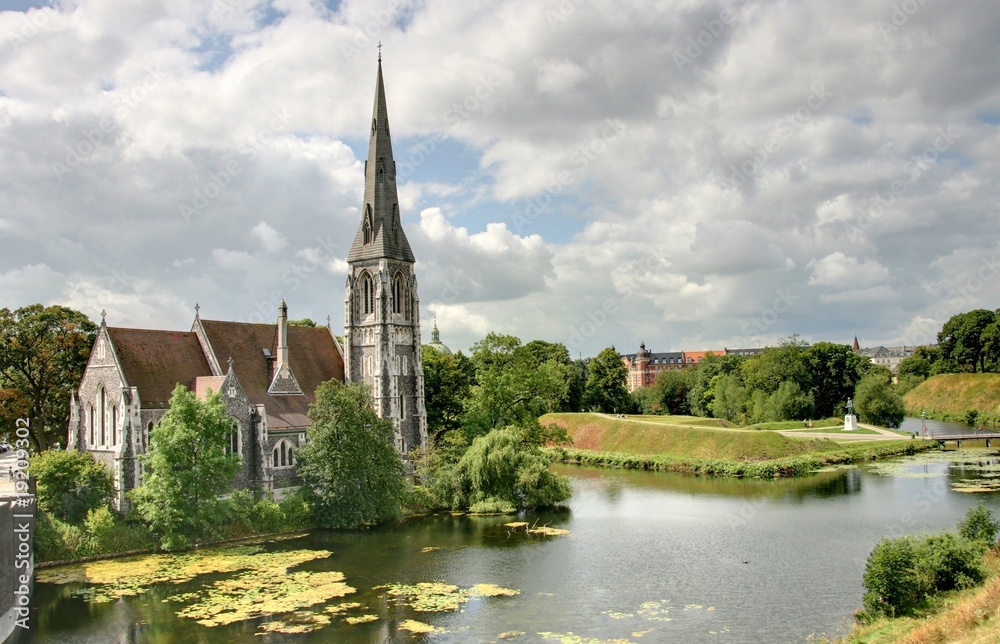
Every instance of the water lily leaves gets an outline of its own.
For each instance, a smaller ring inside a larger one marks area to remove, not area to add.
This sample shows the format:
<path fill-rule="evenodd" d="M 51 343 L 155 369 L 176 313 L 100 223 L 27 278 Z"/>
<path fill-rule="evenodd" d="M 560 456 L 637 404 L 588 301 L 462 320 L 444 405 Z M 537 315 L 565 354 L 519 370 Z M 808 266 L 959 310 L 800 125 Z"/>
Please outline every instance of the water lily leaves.
<path fill-rule="evenodd" d="M 541 527 L 529 529 L 527 533 L 545 536 L 558 536 L 570 534 L 570 531 L 565 529 L 553 528 L 546 526 L 541 526 Z"/>
<path fill-rule="evenodd" d="M 630 644 L 629 640 L 625 639 L 621 639 L 605 640 L 583 637 L 576 635 L 571 632 L 565 633 L 541 632 L 537 634 L 547 640 L 556 640 L 563 644 Z"/>
<path fill-rule="evenodd" d="M 468 589 L 462 589 L 455 585 L 438 582 L 421 582 L 413 585 L 399 584 L 384 586 L 387 595 L 399 598 L 406 602 L 416 612 L 436 612 L 457 610 L 472 597 L 514 596 L 518 595 L 519 591 L 490 584 L 477 584 Z"/>
<path fill-rule="evenodd" d="M 344 621 L 349 624 L 353 625 L 370 622 L 378 620 L 378 616 L 373 614 L 366 614 L 366 615 L 347 617 Z"/>
<path fill-rule="evenodd" d="M 261 631 L 255 635 L 263 635 L 267 633 L 301 634 L 311 632 L 331 623 L 331 619 L 322 614 L 306 611 L 298 611 L 282 620 L 275 620 L 263 623 L 257 628 Z"/>
<path fill-rule="evenodd" d="M 409 631 L 415 634 L 433 634 L 443 632 L 443 629 L 438 628 L 428 624 L 415 620 L 406 620 L 399 625 L 399 629 Z"/>

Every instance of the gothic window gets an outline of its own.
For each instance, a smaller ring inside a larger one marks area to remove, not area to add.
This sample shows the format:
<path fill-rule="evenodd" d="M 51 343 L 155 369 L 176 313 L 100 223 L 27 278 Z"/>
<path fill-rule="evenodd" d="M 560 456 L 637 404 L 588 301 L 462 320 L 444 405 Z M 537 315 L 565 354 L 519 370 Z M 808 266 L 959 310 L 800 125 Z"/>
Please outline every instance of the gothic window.
<path fill-rule="evenodd" d="M 107 404 L 105 388 L 101 387 L 99 391 L 98 401 L 99 425 L 99 444 L 102 446 L 106 445 L 106 426 Z"/>
<path fill-rule="evenodd" d="M 241 451 L 241 443 L 239 433 L 239 426 L 237 422 L 233 421 L 229 436 L 229 443 L 226 449 L 226 453 L 229 455 L 234 455 L 239 456 Z"/>
<path fill-rule="evenodd" d="M 112 405 L 111 410 L 111 419 L 110 430 L 111 442 L 112 446 L 117 446 L 117 436 L 118 434 L 117 429 L 118 425 L 117 420 L 117 407 Z"/>
<path fill-rule="evenodd" d="M 276 468 L 285 468 L 294 466 L 294 448 L 288 440 L 282 439 L 274 448 L 272 454 L 272 465 Z"/>
<path fill-rule="evenodd" d="M 95 410 L 92 404 L 88 407 L 89 413 L 89 439 L 88 448 L 96 444 L 96 427 Z"/>
<path fill-rule="evenodd" d="M 366 211 L 363 224 L 363 241 L 364 245 L 372 244 L 373 240 L 373 235 L 372 212 L 370 206 L 366 206 Z"/>
<path fill-rule="evenodd" d="M 362 286 L 361 290 L 362 302 L 361 311 L 362 315 L 369 315 L 375 312 L 375 286 L 374 281 L 369 273 L 365 272 L 362 277 Z"/>
<path fill-rule="evenodd" d="M 152 432 L 155 424 L 151 421 L 147 423 L 146 431 L 146 435 L 144 438 L 143 436 L 142 445 L 144 449 L 148 444 L 149 438 Z"/>
<path fill-rule="evenodd" d="M 378 169 L 377 174 L 378 181 L 380 184 L 385 182 L 384 181 L 384 168 L 380 165 Z"/>
<path fill-rule="evenodd" d="M 406 320 L 410 319 L 411 313 L 411 305 L 409 289 L 406 278 L 401 272 L 397 272 L 393 279 L 393 313 L 403 315 Z"/>

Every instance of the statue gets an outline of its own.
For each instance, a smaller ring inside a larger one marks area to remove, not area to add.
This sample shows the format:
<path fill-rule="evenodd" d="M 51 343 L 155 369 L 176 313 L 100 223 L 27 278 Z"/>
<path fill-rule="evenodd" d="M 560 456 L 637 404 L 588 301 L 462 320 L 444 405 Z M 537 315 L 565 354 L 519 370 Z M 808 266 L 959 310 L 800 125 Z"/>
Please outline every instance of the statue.
<path fill-rule="evenodd" d="M 846 406 L 847 414 L 849 415 L 853 415 L 854 413 L 852 400 L 849 396 Z"/>
<path fill-rule="evenodd" d="M 844 431 L 856 431 L 858 427 L 857 422 L 857 418 L 854 412 L 853 403 L 851 398 L 848 398 L 846 409 Z"/>

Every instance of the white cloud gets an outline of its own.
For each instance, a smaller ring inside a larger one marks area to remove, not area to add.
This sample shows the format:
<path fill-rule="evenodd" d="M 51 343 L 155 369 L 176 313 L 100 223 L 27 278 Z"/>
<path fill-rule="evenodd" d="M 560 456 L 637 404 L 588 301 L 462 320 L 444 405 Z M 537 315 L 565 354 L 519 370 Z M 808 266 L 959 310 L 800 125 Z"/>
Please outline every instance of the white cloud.
<path fill-rule="evenodd" d="M 281 233 L 265 222 L 261 221 L 251 231 L 253 235 L 259 239 L 266 253 L 271 254 L 278 252 L 287 245 L 287 239 Z"/>

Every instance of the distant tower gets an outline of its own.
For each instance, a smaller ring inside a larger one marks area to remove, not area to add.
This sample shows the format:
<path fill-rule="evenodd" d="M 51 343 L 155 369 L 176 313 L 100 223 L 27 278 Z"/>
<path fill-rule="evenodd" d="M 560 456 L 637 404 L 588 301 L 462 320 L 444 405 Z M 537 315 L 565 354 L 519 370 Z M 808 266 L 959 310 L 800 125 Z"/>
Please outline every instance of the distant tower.
<path fill-rule="evenodd" d="M 419 322 L 419 302 L 414 265 L 415 259 L 400 222 L 396 181 L 396 168 L 392 153 L 380 56 L 379 57 L 375 98 L 370 134 L 369 152 L 365 166 L 365 189 L 361 223 L 347 258 L 349 266 L 345 304 L 345 344 L 348 380 L 366 382 L 372 387 L 374 407 L 380 417 L 391 419 L 396 429 L 396 447 L 402 454 L 427 445 L 427 436 Z"/>

